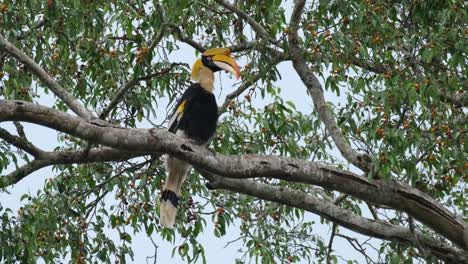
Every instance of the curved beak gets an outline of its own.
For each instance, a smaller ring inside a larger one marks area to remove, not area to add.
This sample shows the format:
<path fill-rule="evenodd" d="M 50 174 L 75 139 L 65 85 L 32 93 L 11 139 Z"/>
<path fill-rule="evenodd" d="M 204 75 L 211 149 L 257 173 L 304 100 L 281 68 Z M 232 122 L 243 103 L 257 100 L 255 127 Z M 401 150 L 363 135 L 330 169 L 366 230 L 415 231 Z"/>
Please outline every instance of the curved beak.
<path fill-rule="evenodd" d="M 238 65 L 234 60 L 233 58 L 229 56 L 229 54 L 223 55 L 225 54 L 220 54 L 222 55 L 216 55 L 212 56 L 212 59 L 213 63 L 217 65 L 218 67 L 231 73 L 238 79 L 240 78 L 240 69 Z"/>

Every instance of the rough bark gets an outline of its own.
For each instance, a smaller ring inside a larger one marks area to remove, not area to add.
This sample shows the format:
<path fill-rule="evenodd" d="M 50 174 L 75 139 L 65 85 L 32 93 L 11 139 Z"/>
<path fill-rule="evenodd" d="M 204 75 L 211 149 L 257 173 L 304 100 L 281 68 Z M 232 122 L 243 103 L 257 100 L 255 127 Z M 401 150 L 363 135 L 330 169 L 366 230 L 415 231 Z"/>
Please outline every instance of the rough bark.
<path fill-rule="evenodd" d="M 391 241 L 397 241 L 401 243 L 412 245 L 419 243 L 426 249 L 429 249 L 432 254 L 445 261 L 452 263 L 464 263 L 468 262 L 468 252 L 458 249 L 452 248 L 441 242 L 428 237 L 418 232 L 413 233 L 410 229 L 378 220 L 372 220 L 356 215 L 349 211 L 343 209 L 336 205 L 332 202 L 309 195 L 302 192 L 284 187 L 273 186 L 249 180 L 230 179 L 207 173 L 202 173 L 206 178 L 210 180 L 209 186 L 215 189 L 223 189 L 235 192 L 249 195 L 255 197 L 302 209 L 324 217 L 331 221 L 356 232 L 369 236 Z M 416 240 L 415 236 L 419 237 Z"/>
<path fill-rule="evenodd" d="M 426 194 L 403 183 L 396 181 L 385 183 L 377 180 L 372 182 L 366 178 L 337 168 L 303 160 L 276 156 L 252 155 L 232 156 L 218 154 L 179 138 L 163 129 L 127 129 L 113 126 L 99 119 L 88 121 L 81 118 L 72 116 L 54 109 L 22 101 L 0 101 L 0 121 L 25 121 L 45 126 L 74 136 L 110 147 L 130 152 L 151 153 L 168 153 L 176 157 L 190 162 L 196 169 L 200 169 L 231 178 L 247 178 L 260 177 L 273 178 L 306 183 L 336 190 L 356 197 L 368 202 L 379 205 L 385 205 L 405 212 L 464 249 L 468 249 L 468 226 L 462 219 L 458 218 L 441 205 Z"/>
<path fill-rule="evenodd" d="M 288 38 L 290 56 L 293 64 L 293 66 L 302 81 L 307 88 L 314 102 L 314 107 L 338 149 L 345 158 L 354 165 L 365 172 L 371 172 L 370 158 L 365 154 L 359 153 L 352 149 L 347 140 L 338 126 L 331 110 L 326 103 L 322 87 L 314 73 L 308 66 L 306 61 L 302 55 L 302 51 L 299 44 L 298 29 L 301 15 L 306 1 L 297 1 L 290 19 L 290 26 Z"/>

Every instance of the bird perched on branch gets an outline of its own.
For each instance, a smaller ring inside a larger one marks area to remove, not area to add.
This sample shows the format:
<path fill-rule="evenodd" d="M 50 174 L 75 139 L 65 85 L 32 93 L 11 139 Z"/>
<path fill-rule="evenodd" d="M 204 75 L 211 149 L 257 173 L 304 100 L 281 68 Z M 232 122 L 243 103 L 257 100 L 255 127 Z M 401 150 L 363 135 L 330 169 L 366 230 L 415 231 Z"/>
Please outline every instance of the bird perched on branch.
<path fill-rule="evenodd" d="M 225 70 L 235 75 L 236 79 L 240 79 L 240 72 L 239 67 L 230 55 L 230 50 L 226 48 L 213 48 L 204 52 L 201 57 L 193 64 L 191 77 L 194 82 L 188 88 L 179 100 L 168 126 L 169 131 L 181 137 L 187 138 L 191 140 L 196 144 L 203 145 L 207 144 L 214 133 L 217 125 L 218 111 L 217 103 L 213 94 L 214 84 L 214 72 Z M 162 226 L 174 226 L 181 187 L 181 186 L 191 168 L 190 164 L 171 156 L 166 156 L 166 168 L 168 172 L 168 176 L 161 196 L 160 215 L 160 222 Z"/>

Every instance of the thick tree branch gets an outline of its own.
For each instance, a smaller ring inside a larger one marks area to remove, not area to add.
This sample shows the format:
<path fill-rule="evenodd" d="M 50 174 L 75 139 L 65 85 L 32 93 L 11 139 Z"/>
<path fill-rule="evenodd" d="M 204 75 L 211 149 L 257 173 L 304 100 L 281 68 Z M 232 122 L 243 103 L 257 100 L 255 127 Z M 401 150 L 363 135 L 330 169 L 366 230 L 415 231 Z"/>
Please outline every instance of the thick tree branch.
<path fill-rule="evenodd" d="M 333 222 L 356 232 L 366 235 L 392 241 L 397 241 L 411 245 L 415 244 L 413 232 L 407 228 L 387 223 L 382 221 L 369 219 L 359 216 L 339 207 L 331 202 L 311 196 L 299 191 L 286 188 L 274 186 L 250 180 L 242 180 L 225 178 L 209 173 L 202 173 L 206 178 L 210 180 L 209 187 L 216 189 L 223 189 L 240 193 L 294 207 L 303 209 L 322 216 Z M 419 242 L 434 255 L 441 259 L 456 263 L 464 263 L 468 262 L 468 252 L 455 248 L 449 247 L 445 243 L 437 241 L 424 235 L 419 233 L 418 236 L 422 238 Z"/>
<path fill-rule="evenodd" d="M 32 59 L 15 47 L 7 40 L 0 34 L 0 48 L 4 50 L 11 55 L 28 67 L 40 80 L 44 82 L 49 89 L 57 96 L 74 112 L 79 116 L 85 118 L 89 119 L 93 117 L 93 114 L 81 104 L 77 100 L 74 96 L 70 94 L 47 73 L 36 63 Z"/>
<path fill-rule="evenodd" d="M 370 157 L 365 154 L 361 154 L 352 149 L 342 132 L 338 126 L 332 112 L 326 103 L 321 85 L 312 70 L 308 67 L 307 63 L 302 55 L 302 51 L 299 44 L 298 29 L 299 21 L 306 1 L 297 1 L 292 14 L 290 22 L 290 29 L 288 38 L 290 55 L 293 63 L 294 68 L 307 88 L 313 100 L 315 108 L 337 147 L 343 156 L 345 158 L 353 164 L 365 172 L 371 171 Z"/>
<path fill-rule="evenodd" d="M 62 112 L 54 109 L 22 101 L 0 101 L 0 121 L 25 121 L 48 127 L 87 140 L 111 147 L 130 152 L 151 153 L 167 153 L 183 160 L 190 162 L 196 169 L 207 171 L 231 178 L 245 178 L 260 177 L 273 178 L 306 183 L 332 189 L 344 193 L 348 194 L 377 205 L 386 205 L 407 213 L 464 249 L 468 249 L 468 225 L 461 219 L 455 216 L 428 195 L 401 182 L 393 181 L 386 183 L 379 181 L 370 182 L 367 178 L 329 166 L 298 159 L 274 156 L 253 155 L 233 156 L 214 153 L 201 146 L 194 145 L 170 133 L 164 129 L 127 129 L 113 126 L 99 119 L 88 121 Z"/>
<path fill-rule="evenodd" d="M 93 148 L 89 150 L 66 151 L 54 152 L 46 152 L 42 151 L 35 160 L 21 167 L 9 174 L 1 178 L 0 184 L 0 188 L 15 184 L 37 170 L 51 165 L 68 164 L 78 164 L 99 162 L 122 161 L 145 155 L 145 153 L 131 152 L 127 152 L 120 150 L 104 147 L 106 148 Z"/>
<path fill-rule="evenodd" d="M 43 160 L 38 160 L 36 159 L 20 167 L 14 171 L 4 176 L 0 177 L 0 188 L 3 188 L 14 184 L 18 182 L 32 173 L 42 168 L 52 165 L 49 161 Z"/>

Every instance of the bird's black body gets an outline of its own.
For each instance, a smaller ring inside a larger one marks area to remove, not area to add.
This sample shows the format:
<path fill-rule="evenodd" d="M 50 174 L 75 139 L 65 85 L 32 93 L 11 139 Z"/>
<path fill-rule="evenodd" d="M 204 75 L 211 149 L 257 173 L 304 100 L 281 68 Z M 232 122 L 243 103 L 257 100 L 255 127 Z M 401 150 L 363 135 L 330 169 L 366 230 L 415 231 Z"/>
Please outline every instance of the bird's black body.
<path fill-rule="evenodd" d="M 194 141 L 198 144 L 206 144 L 216 131 L 218 115 L 218 109 L 215 96 L 201 87 L 199 83 L 193 83 L 184 93 L 178 102 L 170 124 L 169 125 L 169 131 L 175 133 L 179 130 L 183 131 L 186 137 Z M 183 103 L 182 109 L 180 108 Z"/>
<path fill-rule="evenodd" d="M 240 73 L 239 67 L 230 55 L 230 50 L 225 48 L 214 48 L 208 50 L 203 53 L 201 58 L 197 59 L 192 67 L 191 78 L 195 83 L 190 85 L 179 100 L 175 110 L 168 125 L 168 130 L 173 133 L 182 138 L 188 139 L 199 145 L 207 145 L 216 130 L 218 115 L 218 107 L 213 93 L 214 85 L 214 72 L 225 70 L 232 73 L 239 79 Z M 161 194 L 160 209 L 160 222 L 162 226 L 169 227 L 174 226 L 176 221 L 177 207 L 179 202 L 182 185 L 186 178 L 189 175 L 192 165 L 186 161 L 167 154 L 165 163 L 168 174 L 165 182 L 164 189 Z"/>
<path fill-rule="evenodd" d="M 189 139 L 200 145 L 208 143 L 210 139 L 216 131 L 218 112 L 217 104 L 214 95 L 205 89 L 203 89 L 199 83 L 193 83 L 187 89 L 177 103 L 176 108 L 169 123 L 169 131 L 174 134 L 178 134 L 183 131 L 182 136 Z M 170 173 L 167 179 L 165 189 L 161 195 L 161 200 L 165 209 L 161 209 L 166 213 L 161 213 L 163 225 L 172 225 L 175 220 L 175 210 L 179 202 L 179 194 L 181 185 L 191 167 L 188 163 L 177 159 L 169 157 L 166 162 L 168 169 Z"/>

